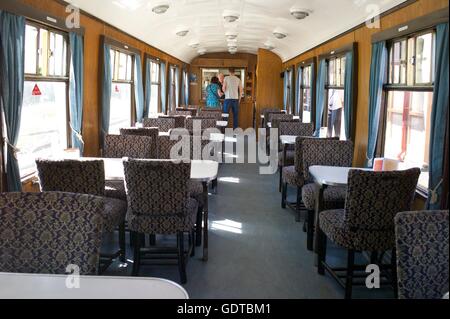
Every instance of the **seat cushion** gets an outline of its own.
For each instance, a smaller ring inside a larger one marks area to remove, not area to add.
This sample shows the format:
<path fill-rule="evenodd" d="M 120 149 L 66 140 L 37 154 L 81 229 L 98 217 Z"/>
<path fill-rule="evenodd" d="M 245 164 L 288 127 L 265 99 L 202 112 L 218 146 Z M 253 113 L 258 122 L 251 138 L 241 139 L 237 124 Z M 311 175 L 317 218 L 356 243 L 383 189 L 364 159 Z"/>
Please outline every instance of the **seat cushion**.
<path fill-rule="evenodd" d="M 125 186 L 123 181 L 106 181 L 105 184 L 105 195 L 106 197 L 118 199 L 127 201 L 127 198 Z"/>
<path fill-rule="evenodd" d="M 344 220 L 345 218 L 345 209 L 340 209 L 338 210 L 330 210 L 321 212 L 319 216 L 319 222 L 320 228 L 329 239 L 338 245 L 347 249 L 366 251 L 384 251 L 392 249 L 394 246 L 394 229 L 388 230 L 375 230 L 351 229 L 345 226 Z"/>
<path fill-rule="evenodd" d="M 325 188 L 323 196 L 324 201 L 323 206 L 325 210 L 330 209 L 335 209 L 344 208 L 347 191 L 347 187 L 335 187 L 332 186 Z M 306 185 L 302 187 L 302 199 L 304 204 L 307 209 L 311 210 L 315 209 L 315 202 L 319 188 L 315 183 L 311 183 Z"/>
<path fill-rule="evenodd" d="M 290 166 L 294 165 L 295 151 L 291 150 L 287 150 L 286 153 L 286 158 L 283 157 L 283 152 L 280 152 L 279 155 L 279 166 L 283 166 L 282 167 L 286 166 Z"/>
<path fill-rule="evenodd" d="M 104 232 L 107 233 L 112 232 L 121 224 L 125 221 L 127 210 L 127 202 L 119 199 L 105 197 L 104 200 L 105 203 L 103 216 L 104 220 Z"/>
<path fill-rule="evenodd" d="M 132 231 L 147 234 L 153 234 L 166 235 L 175 234 L 180 231 L 187 232 L 191 231 L 194 227 L 196 220 L 198 205 L 197 201 L 191 198 L 186 203 L 186 212 L 184 215 L 174 214 L 156 215 L 152 214 L 146 215 L 138 215 L 129 210 L 127 216 L 128 228 Z"/>
<path fill-rule="evenodd" d="M 303 187 L 304 183 L 304 179 L 302 175 L 297 173 L 295 166 L 288 166 L 283 168 L 283 175 L 282 173 L 283 182 L 288 184 L 289 185 L 300 187 Z"/>
<path fill-rule="evenodd" d="M 189 181 L 189 191 L 190 197 L 195 199 L 198 203 L 199 206 L 203 207 L 204 205 L 203 185 L 202 184 L 201 182 L 191 181 Z"/>

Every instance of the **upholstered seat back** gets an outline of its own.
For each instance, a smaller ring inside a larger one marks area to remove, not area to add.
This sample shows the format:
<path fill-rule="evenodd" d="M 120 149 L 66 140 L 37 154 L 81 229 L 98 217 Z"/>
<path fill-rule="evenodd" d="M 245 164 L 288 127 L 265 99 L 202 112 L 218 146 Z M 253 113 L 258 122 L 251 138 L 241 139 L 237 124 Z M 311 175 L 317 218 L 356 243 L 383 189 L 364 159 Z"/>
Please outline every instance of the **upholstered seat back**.
<path fill-rule="evenodd" d="M 93 196 L 68 193 L 50 192 L 52 193 L 4 193 L 0 195 L 0 272 L 59 274 L 65 274 L 68 265 L 75 265 L 79 267 L 81 275 L 96 275 L 98 269 L 103 223 L 102 215 L 104 202 L 102 198 Z"/>
<path fill-rule="evenodd" d="M 167 117 L 161 117 L 157 118 L 145 118 L 143 121 L 143 126 L 146 127 L 158 127 L 160 132 L 168 132 L 172 129 L 176 128 L 176 122 L 175 118 Z"/>
<path fill-rule="evenodd" d="M 186 129 L 192 134 L 194 130 L 194 123 L 200 123 L 201 130 L 202 132 L 208 129 L 212 128 L 216 128 L 217 127 L 216 123 L 218 122 L 214 119 L 208 118 L 193 117 L 191 118 L 186 119 Z"/>
<path fill-rule="evenodd" d="M 325 166 L 352 167 L 353 157 L 353 142 L 349 141 L 341 141 L 333 139 L 325 139 L 313 138 L 311 139 L 305 139 L 302 144 L 303 160 L 303 171 L 305 180 L 310 181 L 309 167 L 318 165 Z"/>
<path fill-rule="evenodd" d="M 42 191 L 47 192 L 56 191 L 83 194 L 87 194 L 99 196 L 104 196 L 105 190 L 105 179 L 104 162 L 101 160 L 59 160 L 37 159 L 36 162 L 40 185 Z"/>
<path fill-rule="evenodd" d="M 216 121 L 220 121 L 222 118 L 222 114 L 220 110 L 219 112 L 213 111 L 205 111 L 203 110 L 199 112 L 198 116 L 202 118 L 206 118 L 215 119 Z"/>
<path fill-rule="evenodd" d="M 123 135 L 143 136 L 146 136 L 151 137 L 155 139 L 157 138 L 159 133 L 159 129 L 156 127 L 147 127 L 145 128 L 124 128 L 120 129 L 120 134 Z"/>
<path fill-rule="evenodd" d="M 161 161 L 133 160 L 131 159 L 124 162 L 125 172 L 125 177 L 128 190 L 128 203 L 131 213 L 139 215 L 148 215 L 185 214 L 185 205 L 189 198 L 189 192 L 188 185 L 190 178 L 190 163 L 181 163 L 177 164 L 170 161 Z"/>
<path fill-rule="evenodd" d="M 305 136 L 312 136 L 314 132 L 314 127 L 312 123 L 303 123 L 299 121 L 280 121 L 279 125 L 277 126 L 279 129 L 279 135 Z M 273 124 L 272 127 L 274 127 Z"/>
<path fill-rule="evenodd" d="M 272 128 L 274 128 L 273 124 L 275 120 L 275 125 L 280 122 L 283 121 L 289 121 L 293 120 L 293 116 L 292 114 L 278 113 L 269 113 L 268 118 L 266 124 L 270 122 L 272 123 Z"/>
<path fill-rule="evenodd" d="M 394 230 L 394 217 L 399 212 L 410 210 L 413 202 L 418 180 L 420 173 L 420 169 L 415 168 L 403 171 L 379 172 L 356 170 L 350 170 L 348 178 L 348 188 L 346 202 L 344 222 L 350 229 L 383 231 L 386 230 Z"/>
<path fill-rule="evenodd" d="M 177 139 L 173 139 L 168 136 L 160 136 L 158 139 L 158 159 L 163 160 L 174 159 L 176 158 L 171 158 L 171 152 L 174 147 L 177 147 L 178 150 L 177 155 L 179 158 L 183 158 L 183 160 L 199 160 L 203 159 L 203 152 L 210 143 L 208 140 L 205 140 L 201 137 L 194 141 L 194 137 L 190 135 L 180 135 Z M 186 150 L 180 150 L 181 146 L 185 147 L 189 147 L 189 156 L 184 156 L 183 151 L 184 151 L 186 155 Z M 177 132 L 174 129 L 173 133 Z M 181 142 L 184 144 L 179 144 Z"/>
<path fill-rule="evenodd" d="M 177 111 L 173 111 L 169 112 L 169 115 L 172 116 L 182 116 L 186 117 L 188 116 L 192 116 L 192 111 L 186 110 L 175 110 Z"/>
<path fill-rule="evenodd" d="M 395 225 L 398 273 L 398 288 L 399 298 L 404 299 L 441 299 L 449 290 L 449 210 L 445 211 L 431 211 L 403 212 L 398 214 L 395 218 Z"/>
<path fill-rule="evenodd" d="M 105 145 L 103 151 L 103 157 L 108 158 L 121 158 L 126 157 L 144 159 L 151 159 L 156 158 L 156 150 L 153 142 L 151 137 L 145 136 L 121 135 L 107 135 L 105 138 Z"/>

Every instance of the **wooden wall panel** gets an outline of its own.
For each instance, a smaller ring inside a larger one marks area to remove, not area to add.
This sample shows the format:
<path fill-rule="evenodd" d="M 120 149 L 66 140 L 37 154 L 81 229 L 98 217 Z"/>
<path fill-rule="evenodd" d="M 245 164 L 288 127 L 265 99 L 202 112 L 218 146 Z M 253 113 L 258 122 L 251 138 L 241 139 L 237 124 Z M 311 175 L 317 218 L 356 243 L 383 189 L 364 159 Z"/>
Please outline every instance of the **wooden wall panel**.
<path fill-rule="evenodd" d="M 101 104 L 101 92 L 99 84 L 100 76 L 100 38 L 103 35 L 127 44 L 140 50 L 142 55 L 141 58 L 144 64 L 144 53 L 160 58 L 168 63 L 180 66 L 185 65 L 183 62 L 115 28 L 100 20 L 89 15 L 81 14 L 81 26 L 85 28 L 85 55 L 84 60 L 85 64 L 84 95 L 83 134 L 85 142 L 85 156 L 99 156 L 99 143 Z M 65 5 L 59 0 L 16 0 L 18 1 L 45 12 L 52 16 L 62 18 L 66 18 Z"/>
<path fill-rule="evenodd" d="M 284 103 L 283 98 L 283 80 L 280 76 L 283 68 L 282 61 L 279 56 L 272 52 L 264 49 L 259 49 L 258 52 L 257 77 L 257 95 L 256 93 L 257 125 L 259 122 L 259 114 L 262 109 L 268 107 L 277 107 L 282 108 Z"/>

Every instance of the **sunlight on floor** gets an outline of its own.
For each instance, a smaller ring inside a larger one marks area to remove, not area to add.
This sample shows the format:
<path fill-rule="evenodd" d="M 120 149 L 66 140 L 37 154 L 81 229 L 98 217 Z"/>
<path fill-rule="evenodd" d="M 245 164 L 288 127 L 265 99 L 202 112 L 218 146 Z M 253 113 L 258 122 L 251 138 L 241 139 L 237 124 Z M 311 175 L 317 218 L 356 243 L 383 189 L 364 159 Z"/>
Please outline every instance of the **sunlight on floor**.
<path fill-rule="evenodd" d="M 221 182 L 230 183 L 239 184 L 241 182 L 240 178 L 230 177 L 222 177 L 217 180 Z"/>
<path fill-rule="evenodd" d="M 240 223 L 230 220 L 223 220 L 221 221 L 213 221 L 211 224 L 211 229 L 214 230 L 220 230 L 237 234 L 242 234 L 242 223 Z"/>

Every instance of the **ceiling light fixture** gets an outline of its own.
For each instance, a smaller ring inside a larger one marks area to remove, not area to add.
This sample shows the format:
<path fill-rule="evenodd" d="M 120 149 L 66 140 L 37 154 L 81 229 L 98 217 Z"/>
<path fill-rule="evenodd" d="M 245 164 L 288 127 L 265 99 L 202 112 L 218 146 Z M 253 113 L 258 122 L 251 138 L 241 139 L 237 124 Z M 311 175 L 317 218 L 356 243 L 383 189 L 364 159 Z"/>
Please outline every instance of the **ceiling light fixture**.
<path fill-rule="evenodd" d="M 208 51 L 205 49 L 199 49 L 198 52 L 199 55 L 203 55 Z"/>
<path fill-rule="evenodd" d="M 189 32 L 189 30 L 187 29 L 179 29 L 176 31 L 176 35 L 182 37 L 186 36 Z"/>
<path fill-rule="evenodd" d="M 166 13 L 170 6 L 167 4 L 162 4 L 158 5 L 152 8 L 152 12 L 156 13 L 157 14 L 162 14 Z"/>
<path fill-rule="evenodd" d="M 195 41 L 190 43 L 189 42 L 189 46 L 194 49 L 197 49 L 199 46 L 200 45 L 199 42 Z"/>
<path fill-rule="evenodd" d="M 267 41 L 264 45 L 264 48 L 270 51 L 275 49 L 275 47 L 272 43 L 268 42 Z"/>
<path fill-rule="evenodd" d="M 223 17 L 227 23 L 232 23 L 238 20 L 239 18 L 240 17 L 238 13 L 230 11 L 226 11 L 223 13 Z"/>
<path fill-rule="evenodd" d="M 290 9 L 290 11 L 291 15 L 297 19 L 302 20 L 300 19 L 304 19 L 309 16 L 310 12 L 307 10 L 299 8 L 294 8 L 296 7 Z"/>
<path fill-rule="evenodd" d="M 287 36 L 283 31 L 279 30 L 274 30 L 273 35 L 278 39 L 283 39 L 287 37 Z"/>
<path fill-rule="evenodd" d="M 233 32 L 227 32 L 226 34 L 226 38 L 229 40 L 233 40 L 237 39 L 238 35 L 237 33 Z"/>

